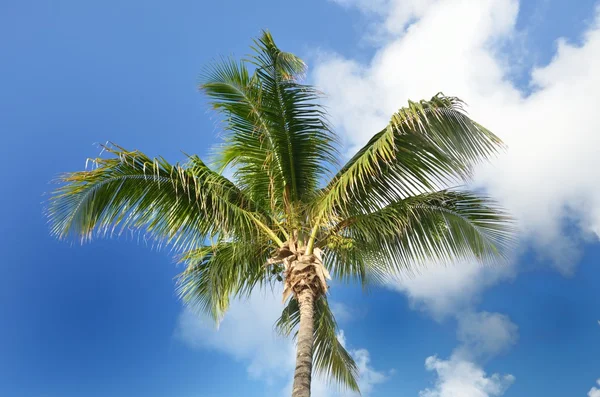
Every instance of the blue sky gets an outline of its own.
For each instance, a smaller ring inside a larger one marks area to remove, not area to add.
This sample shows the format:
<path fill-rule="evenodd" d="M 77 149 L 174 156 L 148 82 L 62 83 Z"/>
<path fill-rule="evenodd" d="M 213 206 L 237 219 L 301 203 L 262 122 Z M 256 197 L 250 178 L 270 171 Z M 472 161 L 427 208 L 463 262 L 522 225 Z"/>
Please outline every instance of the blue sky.
<path fill-rule="evenodd" d="M 512 396 L 600 396 L 594 386 L 600 375 L 600 267 L 600 204 L 597 107 L 600 97 L 600 18 L 595 1 L 539 0 L 484 0 L 477 2 L 454 0 L 353 0 L 288 2 L 28 1 L 5 0 L 0 4 L 1 110 L 3 192 L 0 196 L 2 271 L 0 282 L 0 395 L 19 397 L 119 396 L 283 396 L 289 381 L 291 343 L 271 334 L 280 299 L 258 294 L 248 302 L 235 304 L 218 332 L 206 321 L 185 311 L 175 296 L 173 278 L 179 271 L 167 251 L 158 252 L 129 239 L 100 240 L 84 247 L 51 239 L 42 214 L 42 203 L 58 173 L 84 168 L 86 158 L 100 153 L 95 143 L 111 141 L 174 161 L 183 159 L 182 151 L 207 155 L 218 131 L 195 84 L 202 67 L 220 55 L 246 55 L 250 40 L 266 27 L 272 31 L 280 47 L 304 57 L 310 65 L 309 79 L 329 94 L 326 103 L 350 154 L 409 98 L 418 99 L 443 91 L 467 100 L 471 115 L 499 134 L 510 145 L 507 154 L 479 170 L 475 183 L 498 199 L 519 219 L 521 245 L 510 265 L 486 270 L 467 262 L 443 269 L 433 265 L 417 279 L 402 279 L 364 295 L 357 286 L 333 286 L 332 297 L 346 343 L 361 366 L 365 396 L 465 397 Z M 340 395 L 317 380 L 315 397 Z"/>

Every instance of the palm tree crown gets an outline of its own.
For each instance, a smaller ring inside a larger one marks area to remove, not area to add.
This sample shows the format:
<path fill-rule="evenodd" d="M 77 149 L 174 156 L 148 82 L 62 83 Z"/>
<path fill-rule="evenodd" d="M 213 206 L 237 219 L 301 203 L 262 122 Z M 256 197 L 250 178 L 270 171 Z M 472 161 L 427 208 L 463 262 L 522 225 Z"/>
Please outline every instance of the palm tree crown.
<path fill-rule="evenodd" d="M 337 168 L 338 141 L 328 122 L 315 88 L 300 82 L 306 65 L 295 55 L 280 50 L 267 31 L 252 46 L 253 55 L 243 61 L 226 59 L 212 66 L 202 77 L 201 87 L 214 109 L 223 116 L 225 134 L 214 164 L 209 167 L 197 156 L 189 156 L 184 164 L 171 164 L 162 158 L 151 158 L 138 151 L 128 151 L 116 145 L 106 146 L 109 156 L 95 159 L 93 169 L 65 174 L 49 202 L 48 209 L 52 233 L 62 238 L 74 236 L 83 241 L 131 230 L 173 247 L 186 267 L 179 278 L 178 291 L 185 302 L 219 320 L 233 298 L 246 296 L 256 288 L 283 282 L 285 308 L 276 325 L 286 335 L 297 329 L 298 351 L 294 396 L 309 396 L 313 360 L 317 371 L 357 391 L 357 366 L 336 337 L 336 323 L 327 301 L 327 279 L 355 280 L 364 285 L 385 280 L 390 274 L 414 271 L 423 262 L 475 257 L 483 261 L 493 260 L 504 252 L 511 237 L 511 223 L 507 215 L 488 198 L 465 191 L 446 188 L 468 180 L 473 166 L 496 152 L 503 145 L 497 137 L 467 116 L 459 99 L 438 94 L 428 101 L 411 102 L 392 116 L 390 122 L 343 166 Z M 222 175 L 227 168 L 233 174 L 231 180 Z"/>

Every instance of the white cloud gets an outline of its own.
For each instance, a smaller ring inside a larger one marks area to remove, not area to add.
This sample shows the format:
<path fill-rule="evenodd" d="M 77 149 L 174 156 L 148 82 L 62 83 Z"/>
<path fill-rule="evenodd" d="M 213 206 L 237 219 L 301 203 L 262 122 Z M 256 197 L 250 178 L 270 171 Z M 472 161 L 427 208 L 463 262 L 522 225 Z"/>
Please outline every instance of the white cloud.
<path fill-rule="evenodd" d="M 280 315 L 283 308 L 277 293 L 263 292 L 256 291 L 248 300 L 234 302 L 217 330 L 212 319 L 203 316 L 199 317 L 189 310 L 184 310 L 180 316 L 177 331 L 177 335 L 187 344 L 196 348 L 202 348 L 219 351 L 230 355 L 237 360 L 248 364 L 248 372 L 253 377 L 273 381 L 287 375 L 294 366 L 294 346 L 291 340 L 278 336 L 274 329 L 275 322 Z"/>
<path fill-rule="evenodd" d="M 518 327 L 506 316 L 498 313 L 480 312 L 464 312 L 456 315 L 458 323 L 457 336 L 461 343 L 453 352 L 448 360 L 441 359 L 436 356 L 431 356 L 426 359 L 425 366 L 427 370 L 435 372 L 437 377 L 433 388 L 428 388 L 420 392 L 419 397 L 482 397 L 501 396 L 516 379 L 512 374 L 504 375 L 494 374 L 488 377 L 479 363 L 504 351 L 514 344 L 518 337 Z"/>
<path fill-rule="evenodd" d="M 426 0 L 402 2 L 391 0 L 333 0 L 333 2 L 345 7 L 356 7 L 365 13 L 379 16 L 383 21 L 382 25 L 375 27 L 378 31 L 372 32 L 380 36 L 385 36 L 391 34 L 403 34 L 407 25 L 411 22 L 425 14 L 430 8 L 438 3 L 438 0 Z"/>
<path fill-rule="evenodd" d="M 176 336 L 190 347 L 217 351 L 230 355 L 236 360 L 246 365 L 250 378 L 263 380 L 276 387 L 281 384 L 282 395 L 289 395 L 295 364 L 295 346 L 291 338 L 287 339 L 276 335 L 274 325 L 283 307 L 280 302 L 281 290 L 264 292 L 257 291 L 246 300 L 233 302 L 227 314 L 217 330 L 212 320 L 204 316 L 198 316 L 186 309 L 180 315 L 176 332 Z M 360 376 L 359 382 L 363 396 L 368 396 L 373 387 L 387 379 L 385 374 L 374 369 L 371 364 L 369 352 L 364 349 L 349 349 L 357 364 Z M 336 386 L 315 375 L 312 387 L 314 397 L 354 397 L 359 395 L 352 393 L 339 391 Z M 342 309 L 349 316 L 350 310 L 341 304 L 336 304 L 338 314 Z M 342 330 L 339 339 L 346 347 L 346 338 Z"/>
<path fill-rule="evenodd" d="M 431 356 L 426 359 L 425 365 L 427 370 L 436 372 L 438 378 L 433 388 L 424 390 L 419 393 L 419 397 L 482 397 L 501 396 L 514 381 L 513 375 L 504 375 L 494 374 L 488 377 L 483 369 L 471 362 L 454 357 L 448 360 L 442 360 L 435 356 Z"/>
<path fill-rule="evenodd" d="M 362 395 L 369 395 L 375 386 L 386 381 L 388 377 L 387 375 L 372 368 L 370 361 L 370 353 L 365 349 L 352 350 L 352 355 L 358 367 L 360 375 L 359 385 Z"/>
<path fill-rule="evenodd" d="M 329 304 L 334 315 L 338 323 L 348 322 L 354 319 L 355 315 L 354 311 L 346 305 L 340 302 L 336 301 L 332 301 L 330 300 Z"/>
<path fill-rule="evenodd" d="M 530 95 L 525 95 L 507 78 L 512 72 L 512 58 L 500 49 L 515 43 L 522 34 L 515 29 L 519 3 L 515 0 L 440 0 L 436 1 L 391 0 L 377 2 L 369 15 L 386 27 L 388 35 L 377 43 L 378 49 L 370 62 L 364 65 L 335 54 L 322 55 L 313 74 L 317 84 L 328 94 L 327 105 L 352 153 L 385 124 L 391 114 L 410 99 L 428 98 L 439 91 L 467 100 L 470 114 L 504 139 L 511 149 L 491 166 L 480 168 L 476 181 L 502 202 L 519 220 L 523 235 L 537 247 L 540 253 L 552 259 L 556 268 L 565 273 L 571 272 L 578 257 L 580 239 L 600 235 L 600 186 L 596 182 L 600 177 L 600 157 L 594 154 L 600 140 L 600 122 L 595 115 L 600 96 L 600 76 L 595 71 L 600 68 L 600 30 L 597 22 L 588 29 L 581 46 L 574 46 L 560 39 L 557 52 L 550 65 L 535 68 L 531 74 L 531 85 L 537 89 Z M 364 10 L 370 3 L 358 0 L 344 0 L 344 4 Z M 577 236 L 565 233 L 566 223 L 576 226 Z"/>
<path fill-rule="evenodd" d="M 441 320 L 454 313 L 470 309 L 476 302 L 479 295 L 484 289 L 502 279 L 512 277 L 514 270 L 511 266 L 483 267 L 473 261 L 465 261 L 445 266 L 432 264 L 423 268 L 418 275 L 412 277 L 406 276 L 390 281 L 390 287 L 406 294 L 409 298 L 412 307 L 427 312 L 437 320 Z"/>
<path fill-rule="evenodd" d="M 600 388 L 594 387 L 592 387 L 588 393 L 588 397 L 600 397 Z M 600 386 L 600 379 L 597 380 L 597 385 Z"/>
<path fill-rule="evenodd" d="M 350 352 L 356 363 L 360 374 L 359 384 L 362 395 L 369 395 L 375 386 L 387 380 L 388 376 L 382 372 L 375 370 L 370 363 L 370 353 L 365 349 L 360 349 L 352 350 L 351 348 Z M 348 349 L 347 343 L 344 331 L 342 329 L 338 335 L 338 339 L 344 348 Z M 341 397 L 358 396 L 360 395 L 356 393 L 352 393 L 346 392 L 338 395 Z"/>
<path fill-rule="evenodd" d="M 516 24 L 519 8 L 519 0 L 376 0 L 333 0 L 346 7 L 355 7 L 363 12 L 373 30 L 360 39 L 375 40 L 375 54 L 368 63 L 361 63 L 334 53 L 320 53 L 313 75 L 316 84 L 328 95 L 326 102 L 334 124 L 341 133 L 350 156 L 387 123 L 391 114 L 410 100 L 429 98 L 438 92 L 458 96 L 467 102 L 470 115 L 499 135 L 510 149 L 490 164 L 478 168 L 473 185 L 488 191 L 518 219 L 523 246 L 534 246 L 537 253 L 564 274 L 572 273 L 579 258 L 582 242 L 597 239 L 600 232 L 600 157 L 595 153 L 600 141 L 600 122 L 596 116 L 600 95 L 600 24 L 600 7 L 593 25 L 588 26 L 580 45 L 573 45 L 562 39 L 558 40 L 556 55 L 548 65 L 531 69 L 529 88 L 518 87 L 509 79 L 524 66 L 535 64 L 527 49 L 527 31 L 517 31 Z M 482 291 L 498 281 L 515 276 L 519 270 L 514 266 L 492 269 L 479 267 L 472 262 L 447 267 L 431 266 L 416 277 L 397 280 L 390 286 L 407 295 L 412 306 L 428 313 L 438 320 L 455 316 L 458 325 L 457 336 L 461 343 L 447 361 L 430 356 L 427 367 L 439 376 L 435 388 L 423 392 L 421 397 L 468 396 L 500 396 L 514 380 L 513 376 L 486 375 L 478 362 L 506 350 L 517 340 L 517 327 L 506 317 L 497 313 L 477 313 L 475 308 Z"/>
<path fill-rule="evenodd" d="M 497 133 L 509 145 L 509 150 L 490 164 L 479 167 L 473 185 L 486 190 L 497 199 L 518 219 L 523 247 L 531 247 L 563 274 L 573 273 L 583 242 L 597 240 L 600 235 L 600 159 L 595 152 L 600 143 L 600 122 L 596 116 L 600 95 L 600 10 L 593 24 L 587 26 L 579 46 L 558 39 L 556 53 L 549 64 L 532 68 L 528 87 L 519 87 L 509 79 L 525 65 L 533 65 L 535 60 L 527 56 L 527 31 L 518 31 L 516 27 L 519 5 L 518 0 L 430 0 L 380 0 L 374 3 L 361 0 L 336 0 L 341 4 L 362 10 L 373 25 L 384 29 L 374 32 L 378 40 L 374 56 L 368 63 L 362 64 L 337 54 L 321 54 L 313 75 L 316 84 L 328 94 L 326 102 L 334 123 L 342 133 L 350 155 L 386 124 L 391 114 L 410 99 L 428 98 L 440 91 L 467 100 L 470 115 Z M 519 272 L 515 265 L 497 269 L 482 268 L 473 263 L 460 263 L 449 267 L 429 267 L 416 277 L 395 281 L 392 287 L 406 294 L 414 308 L 425 311 L 439 320 L 449 316 L 457 319 L 459 345 L 448 360 L 430 357 L 426 367 L 437 374 L 436 387 L 421 392 L 422 397 L 470 396 L 501 396 L 514 380 L 512 375 L 486 375 L 481 366 L 482 362 L 508 349 L 518 338 L 517 326 L 500 313 L 477 312 L 475 308 L 482 291 L 501 280 L 513 277 Z M 597 397 L 598 388 L 592 388 L 589 397 Z"/>
<path fill-rule="evenodd" d="M 515 344 L 518 338 L 518 327 L 505 315 L 499 313 L 481 312 L 465 312 L 457 315 L 458 325 L 457 336 L 462 345 L 457 348 L 454 353 L 457 357 L 476 359 L 484 359 L 492 357 L 505 351 L 514 344 Z"/>

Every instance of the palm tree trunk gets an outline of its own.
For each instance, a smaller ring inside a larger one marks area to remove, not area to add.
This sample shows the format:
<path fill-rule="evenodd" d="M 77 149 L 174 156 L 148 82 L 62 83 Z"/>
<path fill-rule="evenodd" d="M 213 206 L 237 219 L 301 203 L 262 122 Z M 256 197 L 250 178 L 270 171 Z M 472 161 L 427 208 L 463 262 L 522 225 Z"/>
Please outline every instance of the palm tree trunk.
<path fill-rule="evenodd" d="M 314 329 L 314 292 L 309 288 L 305 288 L 297 295 L 300 313 L 300 319 L 297 343 L 296 366 L 292 393 L 292 397 L 310 397 L 310 393 L 314 337 L 313 333 Z"/>

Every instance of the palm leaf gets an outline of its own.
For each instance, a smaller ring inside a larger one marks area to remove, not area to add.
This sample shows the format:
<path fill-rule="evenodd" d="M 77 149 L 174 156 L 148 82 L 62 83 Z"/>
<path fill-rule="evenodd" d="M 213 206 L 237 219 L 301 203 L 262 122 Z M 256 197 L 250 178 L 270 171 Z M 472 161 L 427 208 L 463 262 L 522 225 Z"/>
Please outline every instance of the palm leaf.
<path fill-rule="evenodd" d="M 317 206 L 317 213 L 334 214 L 341 207 L 351 210 L 357 208 L 367 211 L 412 195 L 443 189 L 460 181 L 470 178 L 473 165 L 491 156 L 502 146 L 501 141 L 492 133 L 468 117 L 463 110 L 463 104 L 458 98 L 448 97 L 439 94 L 428 101 L 410 102 L 408 107 L 400 109 L 392 118 L 388 126 L 372 138 L 340 171 L 323 191 Z"/>
<path fill-rule="evenodd" d="M 136 151 L 130 152 L 118 147 L 106 147 L 107 151 L 112 154 L 112 158 L 99 158 L 94 160 L 96 167 L 91 170 L 70 173 L 62 176 L 60 181 L 66 183 L 56 190 L 50 200 L 47 212 L 50 220 L 52 233 L 62 238 L 75 234 L 83 241 L 91 239 L 93 235 L 110 235 L 124 231 L 139 232 L 154 239 L 171 245 L 181 252 L 200 246 L 206 236 L 223 235 L 255 236 L 266 233 L 275 243 L 282 243 L 267 227 L 269 220 L 261 210 L 227 179 L 211 170 L 196 156 L 191 156 L 186 166 L 172 165 L 162 158 L 151 159 L 143 153 Z"/>
<path fill-rule="evenodd" d="M 266 282 L 269 277 L 265 264 L 270 254 L 270 247 L 266 241 L 256 242 L 241 240 L 233 241 L 220 241 L 213 245 L 206 246 L 184 253 L 180 258 L 180 262 L 186 264 L 186 269 L 178 277 L 178 294 L 183 301 L 192 308 L 210 315 L 218 323 L 228 308 L 232 298 L 239 297 L 247 297 L 256 285 Z"/>
<path fill-rule="evenodd" d="M 284 213 L 287 218 L 299 218 L 298 209 L 299 202 L 313 197 L 320 178 L 329 173 L 327 165 L 336 162 L 336 150 L 332 144 L 336 138 L 328 125 L 323 111 L 318 104 L 319 95 L 313 87 L 299 83 L 298 78 L 305 66 L 301 60 L 292 54 L 280 51 L 275 45 L 272 36 L 265 31 L 253 48 L 255 53 L 250 60 L 256 70 L 251 76 L 245 64 L 226 60 L 214 65 L 204 76 L 201 87 L 209 97 L 213 108 L 223 113 L 226 119 L 226 143 L 220 153 L 218 161 L 221 167 L 230 166 L 235 170 L 235 176 L 243 189 L 251 191 L 250 195 L 254 200 L 268 199 L 273 212 Z"/>
<path fill-rule="evenodd" d="M 512 220 L 493 200 L 473 193 L 445 190 L 438 192 L 421 194 L 397 201 L 372 212 L 354 215 L 339 223 L 320 244 L 324 245 L 334 236 L 341 236 L 353 242 L 359 251 L 368 256 L 375 270 L 386 272 L 382 269 L 408 270 L 412 271 L 416 265 L 424 263 L 429 260 L 447 262 L 453 261 L 459 258 L 475 258 L 485 263 L 490 263 L 508 253 L 513 242 L 514 226 Z"/>
<path fill-rule="evenodd" d="M 284 181 L 282 156 L 273 137 L 275 132 L 261 104 L 261 93 L 257 86 L 256 80 L 251 77 L 245 63 L 225 59 L 215 64 L 203 74 L 201 88 L 208 97 L 213 108 L 225 116 L 225 141 L 218 154 L 217 165 L 222 169 L 229 167 L 235 170 L 235 179 L 240 182 L 240 186 L 252 200 L 262 201 L 275 210 L 283 207 L 282 197 L 274 193 L 284 191 Z"/>
<path fill-rule="evenodd" d="M 365 245 L 364 242 L 352 237 L 346 231 L 342 232 L 337 231 L 320 240 L 317 246 L 323 250 L 324 264 L 332 276 L 341 281 L 357 281 L 361 283 L 363 289 L 367 290 L 370 285 L 374 283 L 380 283 L 385 280 L 388 269 L 381 266 L 379 255 L 374 255 L 370 246 Z"/>

